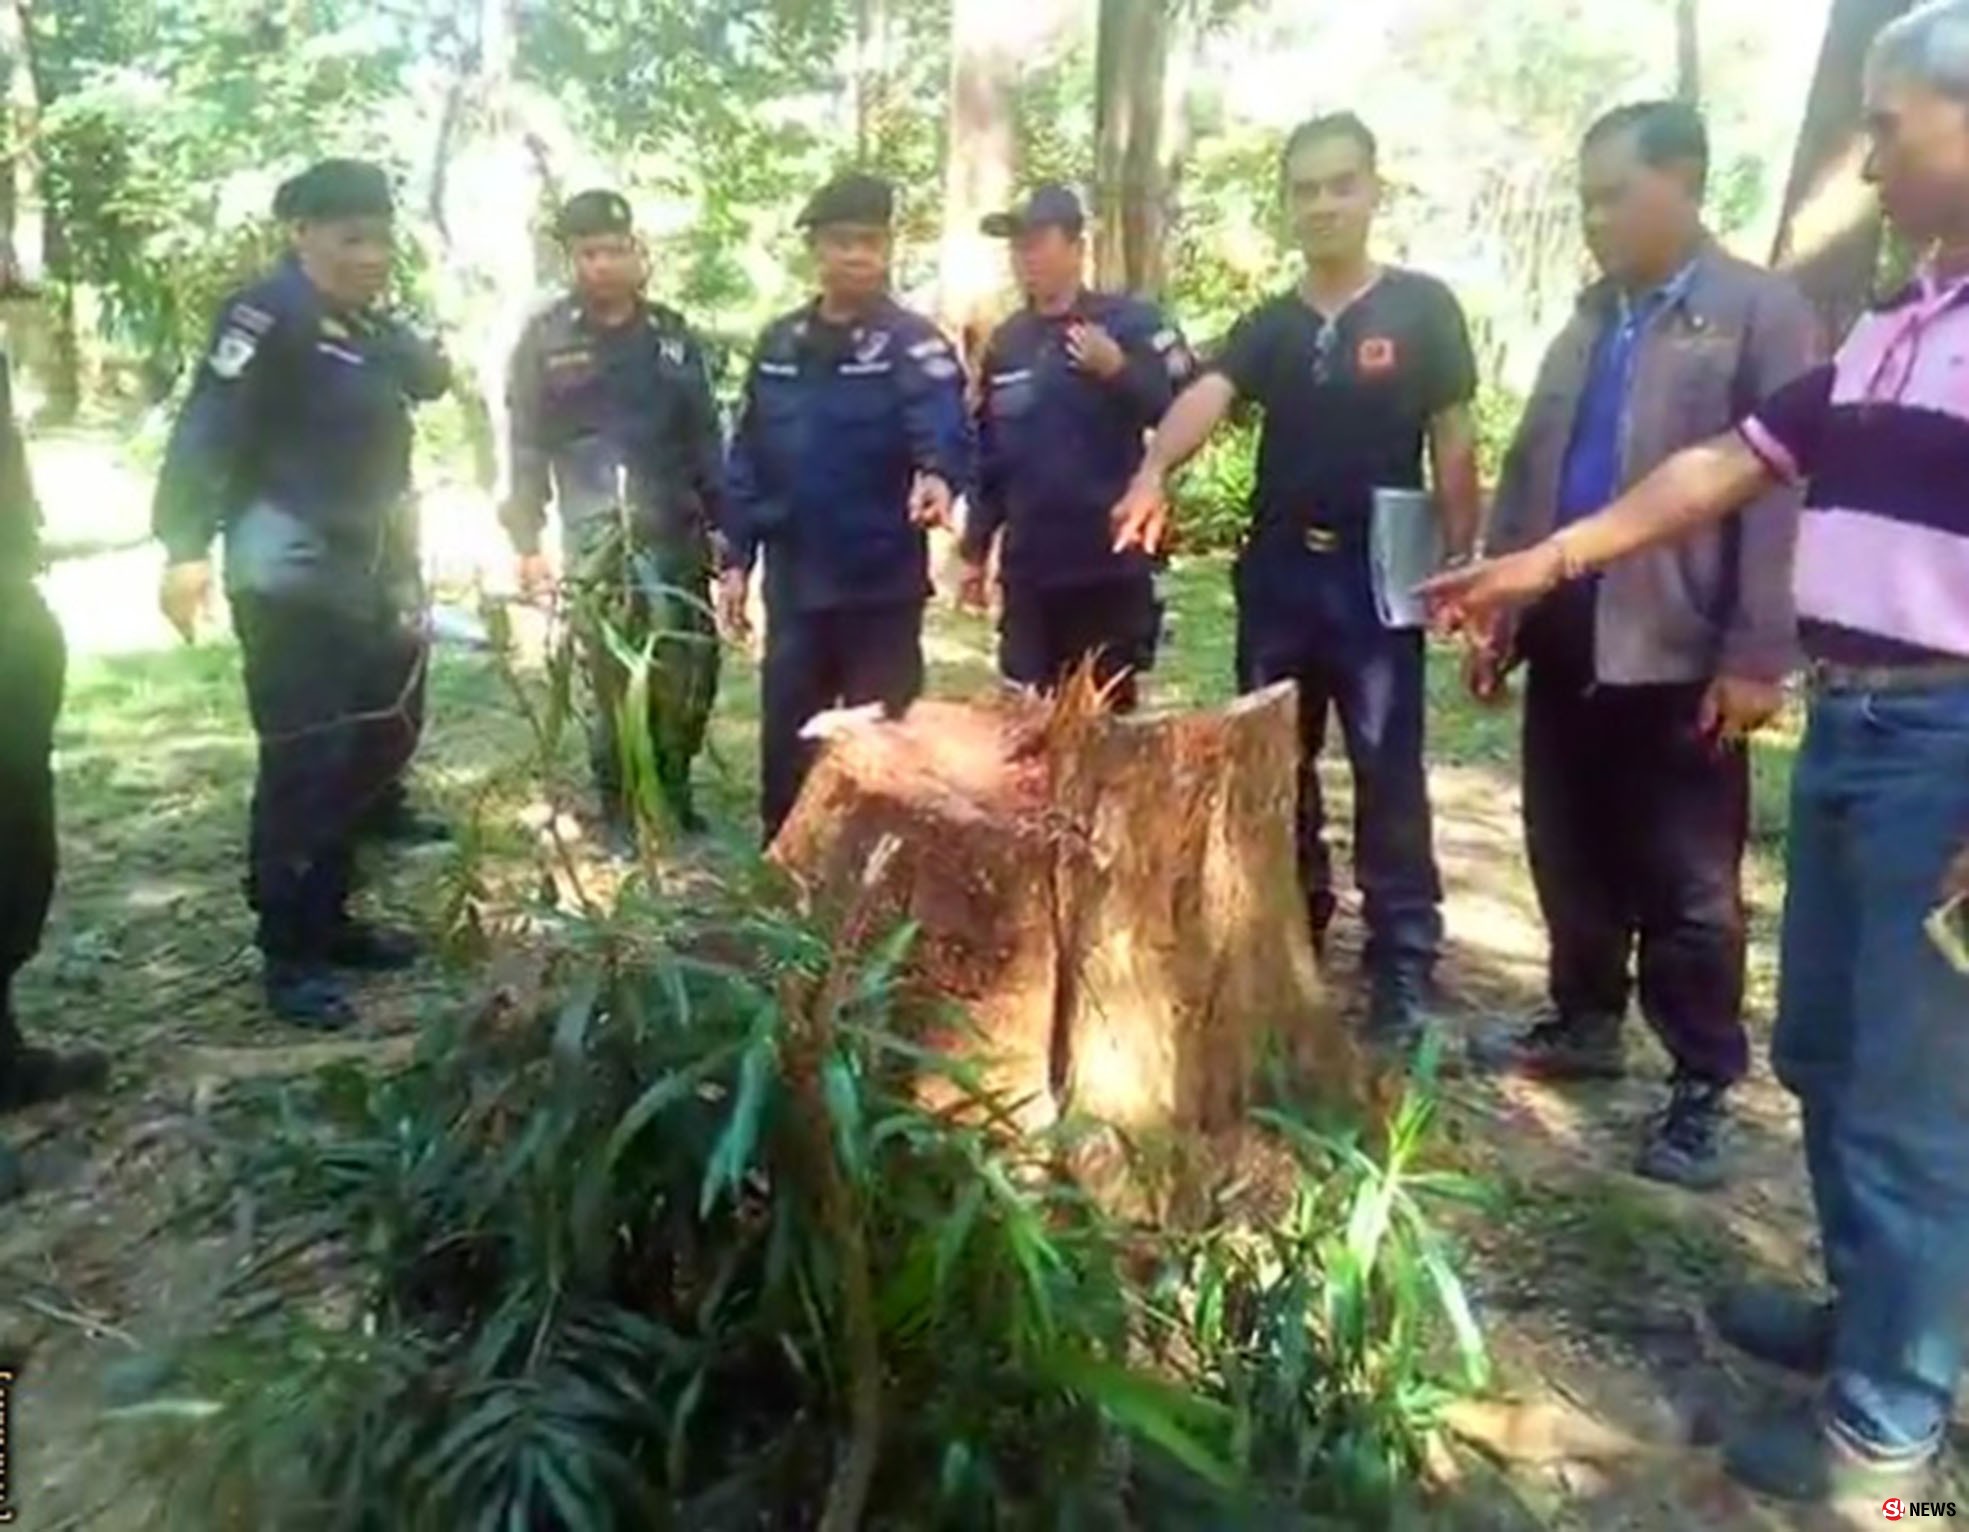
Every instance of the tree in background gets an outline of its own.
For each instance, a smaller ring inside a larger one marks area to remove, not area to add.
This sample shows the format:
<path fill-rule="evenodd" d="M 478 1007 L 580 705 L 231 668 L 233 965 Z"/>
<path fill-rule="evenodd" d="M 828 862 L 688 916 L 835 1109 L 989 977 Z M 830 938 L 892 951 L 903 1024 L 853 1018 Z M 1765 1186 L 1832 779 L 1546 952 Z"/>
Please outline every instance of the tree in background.
<path fill-rule="evenodd" d="M 1773 263 L 1790 272 L 1820 312 L 1831 336 L 1843 334 L 1857 316 L 1873 286 L 1881 257 L 1883 228 L 1877 201 L 1860 176 L 1864 157 L 1863 80 L 1865 59 L 1875 37 L 1886 25 L 1913 8 L 1913 0 L 1833 0 L 1785 195 Z"/>

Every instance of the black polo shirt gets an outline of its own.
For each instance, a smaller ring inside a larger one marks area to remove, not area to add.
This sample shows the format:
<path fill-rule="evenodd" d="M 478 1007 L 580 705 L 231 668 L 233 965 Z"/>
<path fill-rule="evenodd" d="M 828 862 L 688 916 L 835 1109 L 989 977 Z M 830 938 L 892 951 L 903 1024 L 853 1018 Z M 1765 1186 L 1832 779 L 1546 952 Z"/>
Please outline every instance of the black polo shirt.
<path fill-rule="evenodd" d="M 1348 541 L 1366 532 L 1375 488 L 1423 488 L 1427 429 L 1437 413 L 1473 399 L 1478 377 L 1461 305 L 1442 282 L 1417 272 L 1391 268 L 1329 323 L 1296 289 L 1271 300 L 1238 321 L 1215 365 L 1242 397 L 1260 407 L 1263 417 L 1254 488 L 1252 542 L 1302 541 L 1308 529 L 1324 527 Z"/>

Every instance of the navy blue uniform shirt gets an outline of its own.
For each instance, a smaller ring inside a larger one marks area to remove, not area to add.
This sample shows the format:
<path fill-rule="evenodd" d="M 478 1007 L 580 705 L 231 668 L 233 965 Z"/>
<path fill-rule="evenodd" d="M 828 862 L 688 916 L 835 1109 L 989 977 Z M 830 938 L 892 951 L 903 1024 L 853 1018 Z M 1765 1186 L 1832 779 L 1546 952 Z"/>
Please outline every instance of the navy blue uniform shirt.
<path fill-rule="evenodd" d="M 748 569 L 762 545 L 767 555 L 767 603 L 809 611 L 874 606 L 924 599 L 929 591 L 926 537 L 909 522 L 908 497 L 916 473 L 935 473 L 959 496 L 971 490 L 974 452 L 960 365 L 948 341 L 930 320 L 886 299 L 860 323 L 849 327 L 824 323 L 813 303 L 773 321 L 762 334 L 750 369 L 728 464 L 725 523 L 727 568 Z"/>
<path fill-rule="evenodd" d="M 1145 433 L 1158 422 L 1192 374 L 1192 357 L 1179 332 L 1148 303 L 1123 296 L 1084 291 L 1068 313 L 1052 317 L 1027 308 L 999 326 L 985 349 L 978 426 L 980 449 L 979 491 L 967 521 L 964 552 L 974 561 L 983 560 L 999 528 L 1007 530 L 1002 566 L 1007 582 L 1034 588 L 1066 587 L 1149 573 L 1150 560 L 1140 552 L 1112 553 L 1109 514 L 1141 464 Z M 1117 377 L 1104 381 L 1074 366 L 1066 349 L 1070 329 L 1081 322 L 1105 328 L 1125 353 L 1125 368 Z"/>
<path fill-rule="evenodd" d="M 508 378 L 512 487 L 501 517 L 521 553 L 537 553 L 550 492 L 558 505 L 564 534 L 616 510 L 621 475 L 637 533 L 657 542 L 696 541 L 717 524 L 723 479 L 723 444 L 704 353 L 680 314 L 661 305 L 639 304 L 628 322 L 608 327 L 589 318 L 576 298 L 566 296 L 531 319 L 515 351 Z"/>
<path fill-rule="evenodd" d="M 233 589 L 363 600 L 394 575 L 392 541 L 410 486 L 413 403 L 436 398 L 450 385 L 450 369 L 441 351 L 385 315 L 336 312 L 292 258 L 223 304 L 211 345 L 172 433 L 154 501 L 154 530 L 174 563 L 203 560 L 221 528 L 228 537 L 227 579 Z"/>

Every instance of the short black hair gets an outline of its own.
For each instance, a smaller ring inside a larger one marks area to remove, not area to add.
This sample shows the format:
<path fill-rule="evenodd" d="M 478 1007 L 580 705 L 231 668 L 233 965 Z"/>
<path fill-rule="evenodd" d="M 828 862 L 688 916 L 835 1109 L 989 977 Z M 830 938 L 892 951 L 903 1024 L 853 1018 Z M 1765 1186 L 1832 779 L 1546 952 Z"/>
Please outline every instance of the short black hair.
<path fill-rule="evenodd" d="M 1617 136 L 1628 135 L 1643 163 L 1657 170 L 1685 164 L 1693 168 L 1695 179 L 1694 192 L 1699 198 L 1706 190 L 1710 164 L 1710 142 L 1702 114 L 1693 106 L 1682 101 L 1660 100 L 1626 104 L 1603 115 L 1587 131 L 1581 149 L 1586 152 Z"/>
<path fill-rule="evenodd" d="M 1359 115 L 1350 110 L 1323 114 L 1307 119 L 1291 130 L 1285 142 L 1280 159 L 1281 174 L 1286 173 L 1294 156 L 1309 144 L 1333 139 L 1343 139 L 1356 145 L 1362 152 L 1371 171 L 1378 170 L 1379 144 L 1377 136 Z"/>

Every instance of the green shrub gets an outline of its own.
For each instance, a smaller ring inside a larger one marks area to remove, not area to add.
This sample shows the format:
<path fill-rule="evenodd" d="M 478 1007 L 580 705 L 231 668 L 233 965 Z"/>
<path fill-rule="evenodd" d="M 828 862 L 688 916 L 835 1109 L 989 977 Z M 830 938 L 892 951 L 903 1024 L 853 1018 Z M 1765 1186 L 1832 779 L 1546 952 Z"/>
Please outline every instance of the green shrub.
<path fill-rule="evenodd" d="M 1218 552 L 1236 549 L 1250 520 L 1258 432 L 1255 420 L 1237 420 L 1221 430 L 1175 481 L 1172 512 L 1181 546 L 1189 552 Z"/>

